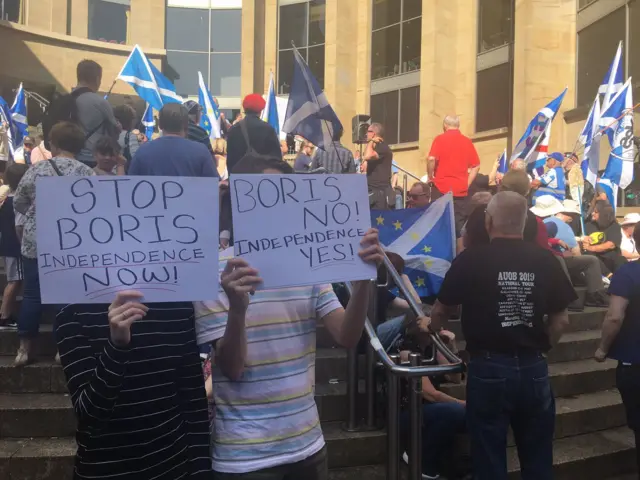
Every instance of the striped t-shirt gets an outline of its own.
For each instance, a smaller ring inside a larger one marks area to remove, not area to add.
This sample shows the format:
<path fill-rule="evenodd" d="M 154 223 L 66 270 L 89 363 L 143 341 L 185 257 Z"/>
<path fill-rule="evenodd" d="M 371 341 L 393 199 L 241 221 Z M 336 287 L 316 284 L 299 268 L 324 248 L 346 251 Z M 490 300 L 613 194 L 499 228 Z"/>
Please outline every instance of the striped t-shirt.
<path fill-rule="evenodd" d="M 213 471 L 229 473 L 243 473 L 301 461 L 322 449 L 324 442 L 313 391 L 315 370 L 316 332 L 316 321 L 337 309 L 342 308 L 330 285 L 322 285 L 258 291 L 251 299 L 246 316 L 247 354 L 244 373 L 239 381 L 231 381 L 212 363 L 212 377 L 215 408 L 215 418 L 213 430 Z M 221 292 L 217 301 L 196 303 L 196 328 L 199 345 L 223 338 L 227 321 L 229 304 L 226 296 Z"/>

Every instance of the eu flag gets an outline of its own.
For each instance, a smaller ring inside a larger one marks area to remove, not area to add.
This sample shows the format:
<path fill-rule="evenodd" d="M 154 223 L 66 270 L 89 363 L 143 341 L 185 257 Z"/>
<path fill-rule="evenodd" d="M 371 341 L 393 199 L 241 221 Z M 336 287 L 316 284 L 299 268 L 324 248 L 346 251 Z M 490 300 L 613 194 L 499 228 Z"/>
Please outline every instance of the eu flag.
<path fill-rule="evenodd" d="M 411 281 L 418 294 L 422 297 L 436 295 L 455 255 L 455 228 L 452 194 L 446 194 L 425 209 L 408 209 L 384 211 L 371 210 L 372 225 L 379 230 L 379 239 L 385 250 L 398 254 L 405 260 L 405 273 Z"/>

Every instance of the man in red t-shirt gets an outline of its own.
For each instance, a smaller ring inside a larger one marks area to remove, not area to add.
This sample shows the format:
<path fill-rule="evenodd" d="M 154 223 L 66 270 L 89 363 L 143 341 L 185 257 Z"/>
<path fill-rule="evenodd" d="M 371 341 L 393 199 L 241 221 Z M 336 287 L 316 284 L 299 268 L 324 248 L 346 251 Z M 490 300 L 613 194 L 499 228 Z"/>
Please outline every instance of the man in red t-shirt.
<path fill-rule="evenodd" d="M 457 116 L 446 116 L 443 123 L 444 133 L 435 138 L 428 156 L 427 167 L 429 178 L 432 184 L 431 197 L 432 202 L 450 191 L 453 195 L 456 226 L 456 233 L 458 237 L 467 217 L 467 190 L 478 174 L 480 163 L 478 155 L 470 139 L 462 134 L 459 129 L 460 121 Z"/>

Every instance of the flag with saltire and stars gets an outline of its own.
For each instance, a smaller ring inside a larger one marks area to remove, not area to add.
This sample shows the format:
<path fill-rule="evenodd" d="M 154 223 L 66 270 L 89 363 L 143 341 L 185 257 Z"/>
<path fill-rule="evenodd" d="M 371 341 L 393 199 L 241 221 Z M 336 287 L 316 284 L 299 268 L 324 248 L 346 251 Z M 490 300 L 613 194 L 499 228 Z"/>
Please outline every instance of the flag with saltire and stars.
<path fill-rule="evenodd" d="M 379 230 L 379 238 L 385 250 L 398 254 L 405 260 L 405 269 L 404 273 L 408 276 L 420 297 L 426 297 L 437 295 L 444 278 L 454 258 L 456 249 L 453 201 L 451 194 L 446 194 L 425 209 L 406 209 L 385 211 L 371 210 L 372 225 Z"/>

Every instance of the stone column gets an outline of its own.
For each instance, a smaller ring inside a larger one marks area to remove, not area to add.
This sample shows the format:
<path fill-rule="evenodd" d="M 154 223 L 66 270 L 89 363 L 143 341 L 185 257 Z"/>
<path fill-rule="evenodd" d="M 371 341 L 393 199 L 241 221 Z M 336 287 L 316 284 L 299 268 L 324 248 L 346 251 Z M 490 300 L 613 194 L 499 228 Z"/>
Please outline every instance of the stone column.
<path fill-rule="evenodd" d="M 355 72 L 356 84 L 355 109 L 357 114 L 368 114 L 370 110 L 371 78 L 371 47 L 372 25 L 372 4 L 371 0 L 352 0 L 357 2 L 357 8 L 355 21 L 350 28 L 355 28 L 355 32 L 356 74 Z"/>
<path fill-rule="evenodd" d="M 128 43 L 132 45 L 138 44 L 144 49 L 145 47 L 164 49 L 165 43 L 165 0 L 132 0 L 128 25 L 129 30 L 128 35 Z"/>
<path fill-rule="evenodd" d="M 273 71 L 275 77 L 277 74 L 277 60 L 278 38 L 278 0 L 264 0 L 265 7 L 264 16 L 264 32 L 263 37 L 264 53 L 263 57 L 264 61 L 263 68 L 262 90 L 259 85 L 255 85 L 256 93 L 268 92 L 270 72 Z"/>
<path fill-rule="evenodd" d="M 560 112 L 553 124 L 549 151 L 561 150 L 564 145 L 573 145 L 575 139 L 565 143 L 565 125 L 561 112 L 575 108 L 576 43 L 576 24 L 577 0 L 516 0 L 515 20 L 514 112 L 513 139 L 514 146 L 537 111 L 562 92 L 565 87 L 569 87 Z"/>
<path fill-rule="evenodd" d="M 88 34 L 88 0 L 72 0 L 71 5 L 71 35 L 83 38 L 87 38 Z"/>

